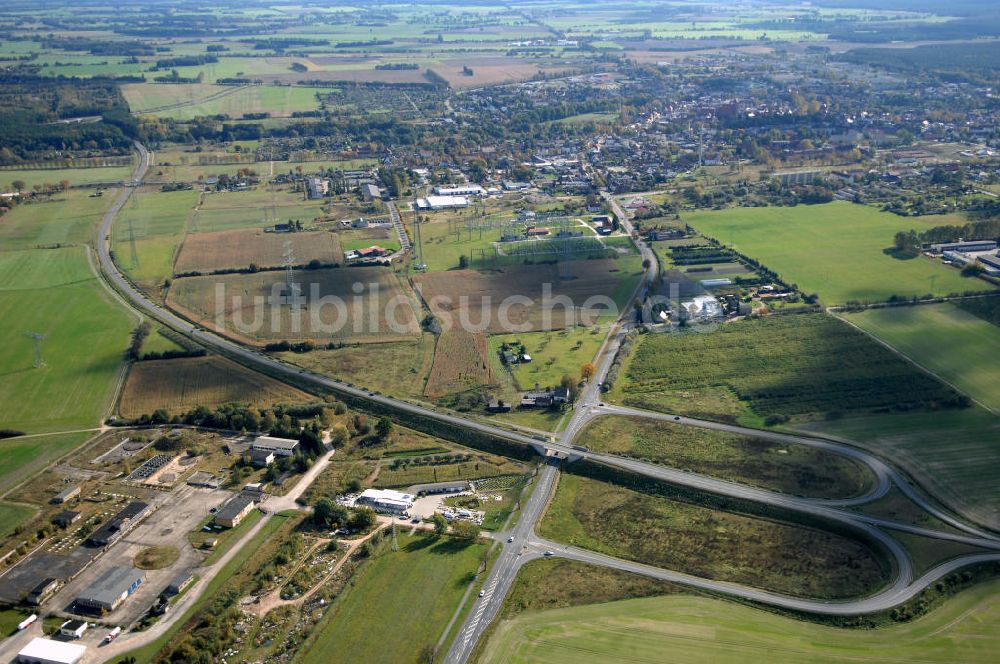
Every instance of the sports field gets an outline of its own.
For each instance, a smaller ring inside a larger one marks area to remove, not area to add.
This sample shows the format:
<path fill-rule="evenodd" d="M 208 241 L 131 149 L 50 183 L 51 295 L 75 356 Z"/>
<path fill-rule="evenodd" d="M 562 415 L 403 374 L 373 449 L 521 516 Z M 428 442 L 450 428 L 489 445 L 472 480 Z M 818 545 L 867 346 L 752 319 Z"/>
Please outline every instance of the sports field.
<path fill-rule="evenodd" d="M 987 408 L 1000 414 L 1000 356 L 997 352 L 1000 347 L 1000 328 L 950 303 L 875 309 L 845 316 L 847 321 L 855 324 L 903 353 L 916 362 L 959 388 Z"/>
<path fill-rule="evenodd" d="M 90 271 L 84 249 L 79 246 L 58 249 L 0 253 L 0 274 L 3 278 L 0 294 L 0 337 L 6 341 L 0 348 L 0 421 L 6 427 L 33 432 L 57 431 L 97 426 L 108 407 L 134 320 L 113 300 Z M 29 331 L 45 335 L 40 344 L 44 366 L 36 369 L 32 339 L 25 335 Z"/>
<path fill-rule="evenodd" d="M 325 664 L 331 661 L 418 663 L 424 648 L 436 644 L 478 567 L 480 559 L 487 549 L 487 544 L 471 544 L 446 538 L 415 537 L 399 534 L 399 551 L 394 552 L 387 548 L 353 581 L 351 588 L 335 601 L 318 627 L 315 639 L 296 661 L 302 664 Z M 399 620 L 385 620 L 384 616 L 397 616 Z"/>
<path fill-rule="evenodd" d="M 122 394 L 119 410 L 122 417 L 133 418 L 162 408 L 171 413 L 179 413 L 197 406 L 214 407 L 229 403 L 245 403 L 264 408 L 275 404 L 311 401 L 309 395 L 220 357 L 211 356 L 137 362 L 131 369 Z"/>
<path fill-rule="evenodd" d="M 902 261 L 886 254 L 882 250 L 892 246 L 894 233 L 914 228 L 919 231 L 941 223 L 941 218 L 903 218 L 865 206 L 844 202 L 835 202 L 823 205 L 788 207 L 737 208 L 714 211 L 687 212 L 681 219 L 703 233 L 763 263 L 789 283 L 796 283 L 804 293 L 818 293 L 825 305 L 842 304 L 849 301 L 883 301 L 894 295 L 909 297 L 931 293 L 941 295 L 968 290 L 985 290 L 990 287 L 983 281 L 961 277 L 958 271 L 924 256 Z"/>
<path fill-rule="evenodd" d="M 875 630 L 840 629 L 800 621 L 723 600 L 687 595 L 652 597 L 523 614 L 512 620 L 501 622 L 487 644 L 480 661 L 499 664 L 539 662 L 550 664 L 576 664 L 615 661 L 640 662 L 739 662 L 752 663 L 877 662 L 994 663 L 1000 644 L 1000 581 L 992 581 L 965 591 L 930 613 L 911 622 Z"/>

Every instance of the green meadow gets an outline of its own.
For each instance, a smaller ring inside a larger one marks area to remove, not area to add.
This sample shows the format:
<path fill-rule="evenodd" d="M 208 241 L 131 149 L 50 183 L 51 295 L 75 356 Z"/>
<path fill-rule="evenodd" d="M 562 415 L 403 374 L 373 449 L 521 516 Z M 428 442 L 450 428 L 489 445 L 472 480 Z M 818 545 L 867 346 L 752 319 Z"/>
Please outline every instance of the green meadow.
<path fill-rule="evenodd" d="M 911 622 L 880 629 L 867 630 L 830 627 L 798 620 L 719 599 L 679 594 L 595 604 L 528 613 L 500 623 L 483 650 L 480 662 L 511 664 L 537 662 L 552 664 L 580 664 L 612 661 L 710 663 L 718 662 L 812 664 L 818 662 L 874 662 L 981 663 L 994 662 L 1000 646 L 1000 580 L 968 589 L 930 613 Z"/>
<path fill-rule="evenodd" d="M 0 348 L 0 421 L 6 427 L 35 432 L 55 431 L 96 426 L 107 411 L 134 321 L 110 296 L 89 269 L 84 248 L 70 248 L 0 253 L 0 275 L 4 276 L 0 293 L 0 337 L 6 341 Z M 29 331 L 45 335 L 41 343 L 44 367 L 34 368 L 33 340 L 25 335 Z"/>
<path fill-rule="evenodd" d="M 779 274 L 785 281 L 797 284 L 804 293 L 818 293 L 824 304 L 841 304 L 851 301 L 883 301 L 894 295 L 909 297 L 930 293 L 941 295 L 969 290 L 987 290 L 989 285 L 980 280 L 961 277 L 958 271 L 924 256 L 902 261 L 882 252 L 892 246 L 895 232 L 915 229 L 919 231 L 944 222 L 939 217 L 903 218 L 865 206 L 844 202 L 834 202 L 822 205 L 787 207 L 733 208 L 716 211 L 698 211 L 684 214 L 682 219 L 699 231 L 759 261 Z"/>
<path fill-rule="evenodd" d="M 949 303 L 876 309 L 848 315 L 846 319 L 900 351 L 916 362 L 957 387 L 995 413 L 1000 413 L 1000 356 L 996 353 L 1000 346 L 1000 328 Z"/>

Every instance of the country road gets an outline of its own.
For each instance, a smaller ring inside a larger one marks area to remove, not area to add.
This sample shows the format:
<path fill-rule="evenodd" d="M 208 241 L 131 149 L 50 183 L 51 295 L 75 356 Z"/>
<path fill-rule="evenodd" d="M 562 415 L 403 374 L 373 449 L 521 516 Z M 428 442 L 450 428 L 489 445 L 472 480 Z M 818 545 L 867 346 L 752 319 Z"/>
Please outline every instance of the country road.
<path fill-rule="evenodd" d="M 97 248 L 103 277 L 140 312 L 218 352 L 246 366 L 396 411 L 413 414 L 536 448 L 541 454 L 548 450 L 574 458 L 584 458 L 679 485 L 724 496 L 775 506 L 839 523 L 876 539 L 888 550 L 897 569 L 888 588 L 871 597 L 836 604 L 836 612 L 863 613 L 896 605 L 936 580 L 935 571 L 943 573 L 980 560 L 1000 560 L 1000 553 L 958 558 L 914 581 L 912 563 L 898 542 L 884 533 L 884 528 L 912 532 L 915 527 L 885 519 L 876 519 L 845 508 L 858 501 L 825 501 L 791 496 L 618 456 L 573 447 L 572 442 L 593 418 L 608 415 L 625 415 L 669 419 L 677 425 L 716 429 L 820 448 L 852 458 L 870 468 L 878 480 L 876 488 L 864 497 L 868 502 L 895 485 L 929 513 L 968 534 L 963 536 L 920 528 L 922 535 L 1000 549 L 998 538 L 943 511 L 924 498 L 900 473 L 873 455 L 841 441 L 758 430 L 676 416 L 600 404 L 598 385 L 614 358 L 629 323 L 621 322 L 611 328 L 600 353 L 598 373 L 579 398 L 569 425 L 557 441 L 530 436 L 428 406 L 373 393 L 285 363 L 198 327 L 147 298 L 120 272 L 110 256 L 110 236 L 112 221 L 131 196 L 132 188 L 125 189 L 102 220 Z M 486 595 L 475 604 L 446 658 L 448 662 L 465 662 L 480 635 L 497 615 L 521 564 L 550 544 L 535 537 L 534 530 L 555 485 L 557 468 L 546 462 L 514 530 L 504 534 L 515 539 L 505 547 L 487 579 Z M 783 606 L 805 602 L 803 610 L 821 611 L 831 603 L 790 598 L 760 590 L 659 570 L 657 574 L 674 575 L 679 582 L 706 588 L 709 583 L 719 592 Z M 637 287 L 634 297 L 644 298 L 656 277 L 657 262 L 648 247 L 640 243 L 642 255 L 650 258 L 645 277 Z M 633 566 L 637 564 L 564 548 L 556 555 L 591 556 L 594 563 Z M 143 145 L 136 144 L 141 159 L 133 178 L 133 185 L 142 181 L 149 164 L 149 155 Z M 611 198 L 609 203 L 628 232 L 627 217 Z"/>

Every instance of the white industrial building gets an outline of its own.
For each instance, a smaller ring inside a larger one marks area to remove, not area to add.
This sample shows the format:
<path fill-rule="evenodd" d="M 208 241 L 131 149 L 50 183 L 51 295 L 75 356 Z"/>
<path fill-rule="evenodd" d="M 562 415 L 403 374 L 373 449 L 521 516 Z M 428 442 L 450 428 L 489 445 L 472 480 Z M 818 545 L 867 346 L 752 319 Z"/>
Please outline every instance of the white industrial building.
<path fill-rule="evenodd" d="M 687 302 L 682 302 L 681 306 L 686 310 L 690 318 L 694 319 L 709 318 L 721 316 L 723 313 L 721 305 L 715 297 L 707 296 L 698 296 Z"/>
<path fill-rule="evenodd" d="M 298 449 L 299 445 L 299 441 L 268 436 L 258 436 L 251 445 L 251 451 L 264 451 L 272 453 L 276 456 L 293 456 Z"/>
<path fill-rule="evenodd" d="M 82 659 L 86 651 L 86 646 L 42 638 L 34 638 L 29 644 L 19 651 L 16 660 L 20 664 L 75 664 Z"/>
<path fill-rule="evenodd" d="M 439 186 L 434 188 L 434 193 L 440 196 L 481 196 L 486 193 L 484 188 L 477 184 L 464 185 L 449 187 L 441 187 Z"/>
<path fill-rule="evenodd" d="M 466 208 L 469 204 L 468 197 L 460 195 L 432 195 L 425 198 L 417 199 L 416 204 L 418 209 L 423 210 L 437 210 L 457 208 Z"/>
<path fill-rule="evenodd" d="M 367 489 L 356 498 L 355 505 L 368 506 L 380 513 L 403 514 L 412 508 L 415 497 L 413 495 L 386 489 Z"/>

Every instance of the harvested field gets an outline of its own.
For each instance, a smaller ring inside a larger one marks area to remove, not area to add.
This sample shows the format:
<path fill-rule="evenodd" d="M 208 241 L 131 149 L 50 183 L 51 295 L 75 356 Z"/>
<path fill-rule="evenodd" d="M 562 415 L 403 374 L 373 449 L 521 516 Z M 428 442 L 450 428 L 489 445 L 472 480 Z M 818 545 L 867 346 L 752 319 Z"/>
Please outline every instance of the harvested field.
<path fill-rule="evenodd" d="M 279 356 L 286 361 L 326 375 L 390 395 L 418 397 L 423 394 L 425 381 L 430 371 L 434 355 L 435 337 L 430 333 L 424 333 L 418 340 L 389 343 L 372 343 L 349 346 L 333 349 L 320 349 L 307 353 L 284 352 Z"/>
<path fill-rule="evenodd" d="M 456 270 L 418 275 L 413 278 L 425 300 L 447 330 L 449 323 L 467 329 L 498 333 L 540 331 L 565 328 L 577 324 L 592 325 L 598 318 L 611 314 L 617 318 L 617 307 L 623 304 L 612 299 L 622 282 L 632 276 L 618 260 L 597 260 L 560 262 L 555 264 L 514 266 L 492 270 Z M 572 310 L 555 298 L 569 298 Z M 552 307 L 545 305 L 546 289 Z"/>
<path fill-rule="evenodd" d="M 196 406 L 213 407 L 232 402 L 266 406 L 278 403 L 306 402 L 313 400 L 311 396 L 268 377 L 244 368 L 224 358 L 213 356 L 205 357 L 137 362 L 130 371 L 122 396 L 119 411 L 122 417 L 130 418 L 151 413 L 160 407 L 172 413 L 180 413 Z"/>
<path fill-rule="evenodd" d="M 425 390 L 425 395 L 434 398 L 495 383 L 490 366 L 487 338 L 484 333 L 472 333 L 456 328 L 439 335 L 434 360 Z"/>
<path fill-rule="evenodd" d="M 310 81 L 347 81 L 361 83 L 380 83 L 389 84 L 412 83 L 427 83 L 423 70 L 377 70 L 370 66 L 361 65 L 356 69 L 345 69 L 333 71 L 309 71 L 307 75 Z M 274 82 L 295 83 L 303 78 L 303 74 L 295 72 L 278 74 L 267 74 L 258 76 L 266 85 Z"/>
<path fill-rule="evenodd" d="M 314 260 L 327 264 L 343 262 L 343 254 L 335 235 L 327 232 L 266 233 L 258 229 L 240 229 L 188 235 L 173 268 L 176 274 L 246 268 L 252 264 L 262 268 L 282 266 L 286 243 L 293 253 L 295 265 L 305 265 Z"/>
<path fill-rule="evenodd" d="M 539 64 L 527 62 L 521 58 L 499 57 L 482 57 L 478 58 L 449 60 L 434 64 L 430 68 L 446 79 L 453 88 L 467 88 L 518 82 L 528 80 L 543 72 L 553 74 L 567 71 L 567 67 L 545 67 Z M 470 67 L 473 73 L 470 77 L 462 73 L 465 66 Z"/>
<path fill-rule="evenodd" d="M 280 340 L 335 340 L 341 342 L 384 342 L 415 339 L 420 332 L 412 291 L 394 272 L 383 267 L 361 267 L 293 271 L 293 278 L 301 287 L 302 298 L 299 306 L 290 306 L 286 300 L 285 272 L 265 272 L 250 274 L 233 274 L 176 279 L 168 295 L 167 304 L 188 317 L 232 337 L 251 343 L 264 343 Z"/>

